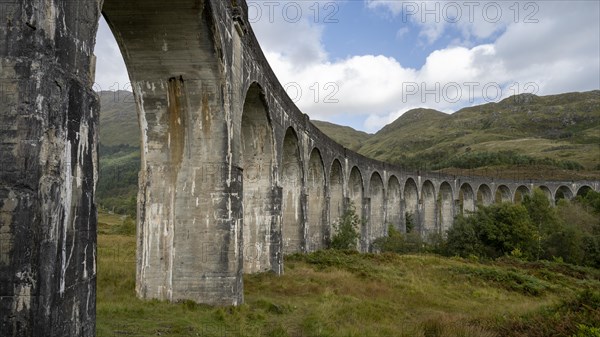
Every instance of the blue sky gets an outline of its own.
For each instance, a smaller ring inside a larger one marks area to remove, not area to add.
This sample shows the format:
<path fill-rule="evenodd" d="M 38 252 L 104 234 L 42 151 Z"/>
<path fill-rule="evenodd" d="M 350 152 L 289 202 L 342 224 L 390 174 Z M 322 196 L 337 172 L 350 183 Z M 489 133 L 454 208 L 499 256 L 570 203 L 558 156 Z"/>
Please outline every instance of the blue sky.
<path fill-rule="evenodd" d="M 277 76 L 297 105 L 313 119 L 325 120 L 370 132 L 375 132 L 412 108 L 425 107 L 451 113 L 463 107 L 502 99 L 516 93 L 531 92 L 541 95 L 600 89 L 600 1 L 468 1 L 460 2 L 355 0 L 345 1 L 309 1 L 249 1 L 249 19 L 260 44 Z M 105 23 L 101 22 L 96 50 L 97 57 L 97 88 L 128 89 L 126 72 L 117 47 Z"/>

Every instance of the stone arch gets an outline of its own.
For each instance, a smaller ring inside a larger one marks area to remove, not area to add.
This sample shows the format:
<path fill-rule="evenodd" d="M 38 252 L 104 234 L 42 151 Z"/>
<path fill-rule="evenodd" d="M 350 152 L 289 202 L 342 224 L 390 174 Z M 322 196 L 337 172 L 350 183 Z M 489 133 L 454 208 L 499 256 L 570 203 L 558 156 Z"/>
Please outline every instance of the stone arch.
<path fill-rule="evenodd" d="M 267 109 L 261 89 L 257 84 L 252 84 L 248 90 L 243 108 L 240 137 L 241 149 L 241 167 L 243 171 L 243 237 L 244 273 L 251 273 L 269 270 L 271 266 L 271 227 L 273 223 L 272 206 L 273 173 L 274 159 L 274 139 Z"/>
<path fill-rule="evenodd" d="M 440 187 L 438 198 L 438 205 L 440 220 L 440 229 L 442 234 L 446 233 L 447 230 L 452 226 L 454 217 L 454 200 L 453 193 L 451 185 L 447 182 L 443 182 Z"/>
<path fill-rule="evenodd" d="M 395 176 L 391 176 L 388 182 L 387 194 L 386 209 L 386 224 L 392 225 L 396 230 L 401 230 L 401 189 L 400 184 L 398 180 Z"/>
<path fill-rule="evenodd" d="M 369 186 L 370 208 L 368 226 L 369 226 L 368 235 L 369 244 L 370 243 L 377 238 L 382 237 L 386 235 L 386 226 L 384 216 L 384 187 L 382 178 L 378 172 L 374 172 L 371 176 Z"/>
<path fill-rule="evenodd" d="M 573 197 L 573 193 L 570 188 L 564 185 L 560 185 L 556 190 L 554 198 L 556 203 L 561 199 L 565 199 L 570 201 Z"/>
<path fill-rule="evenodd" d="M 307 251 L 315 251 L 324 248 L 325 236 L 326 236 L 325 215 L 325 177 L 324 168 L 320 151 L 315 147 L 311 153 L 309 161 L 307 180 L 307 207 L 308 211 L 307 218 L 307 246 L 306 244 Z"/>
<path fill-rule="evenodd" d="M 463 183 L 460 188 L 459 192 L 460 212 L 465 215 L 469 215 L 471 213 L 475 211 L 475 196 L 471 185 L 467 183 Z"/>
<path fill-rule="evenodd" d="M 425 238 L 437 232 L 436 223 L 436 197 L 434 185 L 431 181 L 427 180 L 423 183 L 421 193 L 422 215 L 422 232 Z"/>
<path fill-rule="evenodd" d="M 418 207 L 419 209 L 419 199 L 418 190 L 416 182 L 412 178 L 408 178 L 405 183 L 404 188 L 403 194 L 404 198 L 404 205 L 405 213 L 403 219 L 405 233 L 410 231 L 419 230 L 418 226 L 420 225 Z M 411 224 L 412 222 L 412 228 L 410 228 Z"/>
<path fill-rule="evenodd" d="M 530 195 L 530 191 L 528 187 L 524 185 L 520 185 L 515 191 L 513 199 L 513 201 L 515 204 L 519 204 L 523 201 L 525 196 L 528 195 Z"/>
<path fill-rule="evenodd" d="M 330 236 L 334 234 L 334 230 L 331 226 L 339 220 L 342 215 L 344 211 L 344 196 L 343 192 L 344 180 L 344 176 L 342 166 L 339 160 L 335 159 L 332 163 L 330 171 L 329 190 L 330 205 L 329 210 L 329 214 Z"/>
<path fill-rule="evenodd" d="M 363 182 L 362 175 L 358 167 L 354 166 L 351 170 L 348 182 L 348 196 L 349 200 L 355 208 L 356 214 L 361 221 L 360 228 L 357 228 L 361 236 L 359 248 L 364 251 L 366 250 L 366 233 L 366 228 L 363 221 L 363 210 L 364 188 Z"/>
<path fill-rule="evenodd" d="M 542 185 L 538 187 L 544 194 L 548 199 L 551 205 L 555 204 L 554 203 L 554 200 L 552 194 L 552 193 L 548 187 L 544 185 Z"/>
<path fill-rule="evenodd" d="M 243 302 L 242 269 L 243 230 L 231 231 L 243 218 L 242 194 L 241 146 L 236 136 L 232 143 L 233 158 L 228 154 L 229 138 L 227 134 L 230 113 L 224 105 L 228 91 L 225 86 L 222 31 L 214 19 L 220 9 L 210 1 L 201 6 L 195 0 L 183 0 L 169 4 L 169 16 L 164 11 L 164 3 L 157 1 L 136 2 L 113 0 L 104 0 L 102 11 L 123 55 L 137 107 L 139 124 L 141 128 L 141 168 L 139 176 L 138 209 L 138 256 L 136 286 L 137 295 L 142 298 L 176 301 L 191 300 L 201 303 L 235 305 Z M 221 216 L 223 205 L 222 200 L 230 200 L 232 212 L 229 217 Z M 220 254 L 204 254 L 202 259 L 190 257 L 198 254 L 199 247 Z M 208 289 L 229 289 L 219 292 L 217 296 L 206 296 Z M 242 99 L 235 108 L 236 117 L 241 118 Z M 77 41 L 83 50 L 94 42 Z M 241 119 L 237 119 L 234 125 L 235 132 L 240 132 Z M 70 54 L 68 59 L 81 60 L 86 58 Z M 79 13 L 92 6 L 77 5 Z M 201 221 L 205 224 L 201 230 L 196 229 Z M 90 17 L 79 17 L 82 23 Z"/>
<path fill-rule="evenodd" d="M 282 227 L 283 249 L 284 254 L 294 253 L 303 251 L 304 243 L 304 232 L 302 208 L 301 204 L 302 190 L 302 168 L 299 143 L 295 130 L 290 126 L 286 131 L 282 146 L 282 164 L 280 170 L 280 178 L 282 190 Z"/>
<path fill-rule="evenodd" d="M 489 186 L 485 184 L 481 184 L 478 188 L 477 193 L 477 206 L 489 206 L 493 201 L 492 192 Z"/>
<path fill-rule="evenodd" d="M 593 191 L 593 188 L 587 185 L 582 185 L 577 191 L 576 196 L 586 196 L 589 191 Z"/>
<path fill-rule="evenodd" d="M 508 202 L 512 202 L 513 200 L 511 196 L 512 194 L 509 188 L 505 185 L 499 185 L 496 190 L 495 195 L 495 202 L 497 203 Z"/>

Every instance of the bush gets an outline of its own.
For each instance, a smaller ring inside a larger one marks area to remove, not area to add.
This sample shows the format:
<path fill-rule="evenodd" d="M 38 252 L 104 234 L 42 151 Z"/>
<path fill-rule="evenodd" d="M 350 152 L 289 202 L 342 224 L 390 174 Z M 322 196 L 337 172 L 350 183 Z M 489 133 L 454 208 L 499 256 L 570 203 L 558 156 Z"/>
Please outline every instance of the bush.
<path fill-rule="evenodd" d="M 347 209 L 340 218 L 333 226 L 335 233 L 332 238 L 330 246 L 334 249 L 343 250 L 357 250 L 358 239 L 360 238 L 359 231 L 362 222 L 356 213 L 355 207 L 351 202 Z"/>

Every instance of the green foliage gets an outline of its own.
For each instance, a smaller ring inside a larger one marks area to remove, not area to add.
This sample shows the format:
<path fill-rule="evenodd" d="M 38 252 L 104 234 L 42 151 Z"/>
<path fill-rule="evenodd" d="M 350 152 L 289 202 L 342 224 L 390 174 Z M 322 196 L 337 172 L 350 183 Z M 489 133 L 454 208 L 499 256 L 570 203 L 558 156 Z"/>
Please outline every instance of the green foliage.
<path fill-rule="evenodd" d="M 585 201 L 578 201 L 571 203 L 562 199 L 557 207 L 553 207 L 544 193 L 536 188 L 531 195 L 525 196 L 522 205 L 502 204 L 485 207 L 480 205 L 475 213 L 467 216 L 459 215 L 448 232 L 444 250 L 438 250 L 445 254 L 465 257 L 474 256 L 491 259 L 507 255 L 524 260 L 536 260 L 543 259 L 588 266 L 600 267 L 600 220 Z M 595 200 L 593 194 L 590 200 Z"/>
<path fill-rule="evenodd" d="M 527 258 L 535 256 L 535 247 L 537 247 L 535 232 L 535 228 L 528 217 L 527 211 L 523 206 L 504 203 L 481 208 L 473 215 L 464 220 L 470 221 L 480 242 L 480 255 L 485 257 L 496 258 L 510 253 L 515 249 L 519 249 L 523 254 Z"/>
<path fill-rule="evenodd" d="M 438 169 L 449 167 L 453 167 L 465 169 L 492 166 L 508 165 L 523 166 L 532 166 L 547 165 L 569 170 L 584 170 L 583 166 L 577 162 L 570 160 L 560 160 L 552 159 L 547 157 L 543 158 L 536 158 L 531 156 L 519 154 L 512 150 L 505 150 L 497 152 L 468 152 L 461 155 L 451 157 L 445 160 L 435 163 L 431 168 Z"/>
<path fill-rule="evenodd" d="M 333 224 L 333 226 L 335 233 L 332 238 L 330 245 L 331 248 L 341 250 L 356 250 L 357 248 L 358 240 L 360 237 L 359 231 L 363 223 L 356 213 L 355 206 L 350 202 L 346 210 L 337 222 Z"/>
<path fill-rule="evenodd" d="M 96 192 L 100 207 L 121 214 L 125 214 L 134 217 L 136 216 L 138 184 L 138 173 L 140 169 L 140 153 L 137 147 L 122 144 L 111 146 L 106 146 L 101 143 L 99 147 L 100 163 L 99 178 Z"/>
<path fill-rule="evenodd" d="M 586 207 L 591 209 L 591 211 L 599 215 L 600 215 L 600 193 L 590 189 L 585 195 L 576 197 L 576 201 L 580 203 L 582 205 Z"/>
<path fill-rule="evenodd" d="M 550 289 L 550 285 L 546 282 L 535 277 L 518 271 L 502 269 L 493 267 L 479 266 L 462 266 L 460 267 L 450 268 L 451 273 L 455 275 L 465 276 L 475 280 L 475 279 L 487 282 L 492 282 L 499 287 L 512 291 L 518 292 L 530 296 L 540 296 Z"/>
<path fill-rule="evenodd" d="M 414 218 L 414 214 L 409 212 L 406 212 L 405 215 L 405 219 L 406 233 L 411 233 L 415 228 L 416 227 Z"/>
<path fill-rule="evenodd" d="M 135 235 L 136 233 L 136 220 L 129 216 L 127 216 L 123 221 L 122 223 L 118 225 L 114 225 L 112 228 L 112 234 L 131 236 Z"/>
<path fill-rule="evenodd" d="M 579 324 L 578 327 L 577 333 L 572 336 L 575 337 L 600 337 L 600 328 L 592 327 L 588 326 L 584 324 Z"/>

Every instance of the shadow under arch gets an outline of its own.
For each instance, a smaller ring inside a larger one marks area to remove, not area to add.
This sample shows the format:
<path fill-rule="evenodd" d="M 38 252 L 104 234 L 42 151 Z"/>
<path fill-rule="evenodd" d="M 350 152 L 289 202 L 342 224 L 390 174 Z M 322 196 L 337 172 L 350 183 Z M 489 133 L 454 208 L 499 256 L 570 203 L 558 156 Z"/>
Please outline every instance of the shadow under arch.
<path fill-rule="evenodd" d="M 249 88 L 246 94 L 241 121 L 240 142 L 241 146 L 239 156 L 243 173 L 243 182 L 244 186 L 242 195 L 243 209 L 243 252 L 244 273 L 252 273 L 270 270 L 278 270 L 278 263 L 274 259 L 275 255 L 272 250 L 272 238 L 278 237 L 272 206 L 274 182 L 273 178 L 274 162 L 274 136 L 263 91 L 257 83 L 253 83 Z M 278 247 L 276 242 L 274 247 Z"/>
<path fill-rule="evenodd" d="M 296 132 L 291 126 L 287 128 L 282 144 L 282 161 L 280 169 L 280 181 L 282 189 L 282 227 L 283 249 L 284 254 L 290 254 L 304 251 L 306 246 L 304 238 L 305 228 L 304 229 L 303 213 L 301 201 L 302 196 L 303 174 L 299 141 Z"/>
<path fill-rule="evenodd" d="M 325 242 L 329 232 L 325 223 L 326 214 L 325 213 L 326 209 L 325 205 L 326 201 L 326 195 L 325 191 L 326 185 L 324 167 L 321 154 L 318 148 L 314 148 L 311 152 L 309 159 L 307 177 L 307 184 L 306 188 L 307 194 L 307 241 L 306 248 L 308 252 L 325 248 Z"/>

